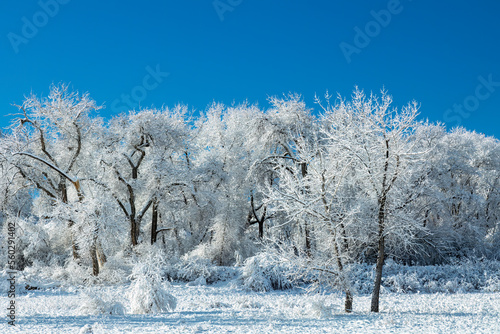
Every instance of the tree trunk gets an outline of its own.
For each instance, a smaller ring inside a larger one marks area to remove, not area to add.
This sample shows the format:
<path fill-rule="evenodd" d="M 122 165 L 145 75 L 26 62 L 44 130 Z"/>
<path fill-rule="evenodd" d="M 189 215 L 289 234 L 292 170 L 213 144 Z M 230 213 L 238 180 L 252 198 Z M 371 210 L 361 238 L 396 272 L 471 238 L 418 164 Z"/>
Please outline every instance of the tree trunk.
<path fill-rule="evenodd" d="M 58 189 L 60 193 L 62 202 L 66 204 L 68 203 L 68 196 L 67 189 L 66 185 L 65 180 L 62 176 L 61 179 L 58 185 Z"/>
<path fill-rule="evenodd" d="M 379 247 L 376 266 L 375 278 L 374 287 L 372 295 L 371 306 L 371 312 L 379 312 L 379 299 L 381 283 L 383 269 L 384 257 L 384 238 L 382 237 L 379 241 Z"/>
<path fill-rule="evenodd" d="M 396 179 L 396 173 L 388 185 L 387 181 L 389 166 L 389 158 L 390 154 L 389 145 L 389 139 L 385 139 L 386 146 L 384 171 L 382 183 L 382 191 L 379 196 L 378 205 L 379 203 L 378 220 L 378 250 L 374 286 L 371 303 L 371 312 L 379 312 L 379 300 L 383 266 L 385 258 L 385 238 L 384 234 L 385 230 L 385 207 L 387 200 L 387 193 Z M 398 165 L 400 160 L 397 157 Z"/>
<path fill-rule="evenodd" d="M 345 292 L 346 295 L 345 300 L 345 312 L 347 313 L 351 313 L 353 309 L 353 296 L 350 290 L 348 288 Z"/>
<path fill-rule="evenodd" d="M 74 222 L 69 220 L 68 224 L 68 228 L 70 229 L 72 247 L 72 251 L 73 259 L 79 261 L 80 257 L 78 253 L 78 247 L 76 243 L 74 234 L 72 230 L 73 225 L 74 227 Z M 68 203 L 68 196 L 66 184 L 64 178 L 61 178 L 59 185 L 58 184 L 58 189 L 60 193 L 62 202 L 66 204 Z"/>
<path fill-rule="evenodd" d="M 137 227 L 137 223 L 135 218 L 134 217 L 130 217 L 130 234 L 132 246 L 136 246 L 138 244 Z"/>
<path fill-rule="evenodd" d="M 97 241 L 96 251 L 99 267 L 101 269 L 106 262 L 107 260 L 107 258 L 102 248 L 100 241 Z"/>
<path fill-rule="evenodd" d="M 385 257 L 385 243 L 384 230 L 385 210 L 386 198 L 384 195 L 380 201 L 378 220 L 379 229 L 378 234 L 378 250 L 376 266 L 374 286 L 371 303 L 371 312 L 379 312 L 379 300 L 381 283 L 383 268 Z"/>
<path fill-rule="evenodd" d="M 99 272 L 99 263 L 96 246 L 95 243 L 91 246 L 90 251 L 90 255 L 92 262 L 93 275 L 96 276 L 98 276 Z"/>
<path fill-rule="evenodd" d="M 72 247 L 72 251 L 73 259 L 75 260 L 79 260 L 80 258 L 78 251 L 78 247 L 75 241 L 75 237 L 74 237 L 73 233 L 71 233 Z"/>
<path fill-rule="evenodd" d="M 345 299 L 345 312 L 347 313 L 351 313 L 353 308 L 353 296 L 348 284 L 345 281 L 346 276 L 345 278 L 344 266 L 339 250 L 338 246 L 334 240 L 334 254 L 336 258 L 338 269 L 343 281 L 343 286 L 345 294 L 346 294 Z M 335 230 L 331 230 L 331 232 L 334 238 L 335 238 L 336 232 Z"/>
<path fill-rule="evenodd" d="M 313 256 L 312 255 L 312 249 L 311 242 L 310 231 L 307 223 L 305 220 L 304 224 L 305 240 L 305 245 L 306 255 L 309 257 Z"/>
<path fill-rule="evenodd" d="M 153 245 L 157 240 L 157 236 L 158 216 L 158 205 L 156 201 L 154 202 L 152 209 L 152 217 L 151 236 L 151 245 Z"/>
<path fill-rule="evenodd" d="M 72 247 L 72 251 L 73 259 L 77 262 L 80 258 L 78 251 L 78 247 L 76 243 L 74 234 L 72 230 L 73 225 L 74 227 L 74 223 L 73 221 L 69 221 L 68 223 L 68 227 L 70 231 Z"/>

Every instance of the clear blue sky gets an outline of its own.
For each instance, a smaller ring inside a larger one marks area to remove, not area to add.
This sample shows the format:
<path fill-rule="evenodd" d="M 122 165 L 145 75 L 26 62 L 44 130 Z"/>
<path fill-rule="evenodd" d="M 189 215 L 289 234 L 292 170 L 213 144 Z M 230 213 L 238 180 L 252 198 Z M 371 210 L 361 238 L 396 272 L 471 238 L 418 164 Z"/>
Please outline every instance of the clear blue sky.
<path fill-rule="evenodd" d="M 368 92 L 378 92 L 384 85 L 399 106 L 414 99 L 421 103 L 421 116 L 432 121 L 440 121 L 451 127 L 461 124 L 467 128 L 500 138 L 500 1 L 426 1 L 422 0 L 380 1 L 209 0 L 143 1 L 23 0 L 19 1 L 2 1 L 0 5 L 0 127 L 6 126 L 11 118 L 5 115 L 16 112 L 11 103 L 21 104 L 25 94 L 47 95 L 51 83 L 70 83 L 74 90 L 89 92 L 92 98 L 107 107 L 100 113 L 107 118 L 126 109 L 128 104 L 144 107 L 184 103 L 197 110 L 204 110 L 213 100 L 229 104 L 246 100 L 267 108 L 267 96 L 291 92 L 301 93 L 309 106 L 315 108 L 313 101 L 314 94 L 323 95 L 326 90 L 349 96 L 355 84 Z"/>

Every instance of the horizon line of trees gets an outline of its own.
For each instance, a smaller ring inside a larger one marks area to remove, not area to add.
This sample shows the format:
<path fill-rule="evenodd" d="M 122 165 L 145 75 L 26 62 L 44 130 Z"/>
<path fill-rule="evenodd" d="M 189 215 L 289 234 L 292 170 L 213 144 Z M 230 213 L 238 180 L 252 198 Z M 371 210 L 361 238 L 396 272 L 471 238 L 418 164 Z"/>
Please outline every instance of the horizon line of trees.
<path fill-rule="evenodd" d="M 350 100 L 325 96 L 325 101 L 316 100 L 321 111 L 317 115 L 296 95 L 270 99 L 271 108 L 265 110 L 246 104 L 229 107 L 214 103 L 200 117 L 192 118 L 185 106 L 160 109 L 145 109 L 116 116 L 108 122 L 90 113 L 101 108 L 86 94 L 71 93 L 66 85 L 52 86 L 48 98 L 27 97 L 7 133 L 0 133 L 0 222 L 4 234 L 9 221 L 15 221 L 18 227 L 18 269 L 38 263 L 50 264 L 70 258 L 82 265 L 91 267 L 96 277 L 109 257 L 124 256 L 140 244 L 157 244 L 174 257 L 197 256 L 211 260 L 215 265 L 231 265 L 265 250 L 275 249 L 315 272 L 321 273 L 346 293 L 346 311 L 352 310 L 352 292 L 349 287 L 348 266 L 356 262 L 376 263 L 376 270 L 371 309 L 377 311 L 384 260 L 388 257 L 410 264 L 440 264 L 452 258 L 471 257 L 498 258 L 500 241 L 500 143 L 498 139 L 459 128 L 448 131 L 441 125 L 418 121 L 418 106 L 414 101 L 398 110 L 387 93 L 367 96 L 356 87 Z"/>

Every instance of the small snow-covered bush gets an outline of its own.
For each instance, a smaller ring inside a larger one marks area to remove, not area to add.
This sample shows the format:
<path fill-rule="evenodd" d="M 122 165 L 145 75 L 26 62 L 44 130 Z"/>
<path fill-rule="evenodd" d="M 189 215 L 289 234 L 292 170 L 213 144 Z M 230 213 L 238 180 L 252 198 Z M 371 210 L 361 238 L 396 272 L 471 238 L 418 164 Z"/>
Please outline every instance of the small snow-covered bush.
<path fill-rule="evenodd" d="M 118 284 L 125 283 L 128 279 L 131 268 L 130 269 L 125 260 L 119 259 L 115 256 L 113 257 L 108 257 L 107 262 L 103 266 L 100 271 L 98 278 L 100 283 L 114 284 Z"/>
<path fill-rule="evenodd" d="M 65 267 L 46 268 L 45 273 L 40 274 L 43 276 L 47 275 L 49 277 L 64 284 L 73 285 L 85 285 L 94 283 L 95 279 L 91 274 L 89 267 L 79 265 L 79 264 L 72 260 L 69 260 Z"/>
<path fill-rule="evenodd" d="M 136 314 L 157 313 L 171 311 L 175 309 L 177 302 L 176 298 L 166 291 L 167 282 L 162 282 L 161 270 L 165 265 L 165 258 L 163 252 L 156 247 L 152 246 L 150 250 L 144 258 L 134 266 L 131 277 L 133 280 L 129 292 L 129 297 L 131 312 Z"/>
<path fill-rule="evenodd" d="M 500 277 L 498 276 L 497 276 L 489 278 L 486 282 L 486 284 L 483 290 L 489 292 L 500 292 Z"/>
<path fill-rule="evenodd" d="M 93 334 L 93 330 L 91 325 L 86 324 L 86 325 L 81 328 L 79 332 L 79 334 Z"/>
<path fill-rule="evenodd" d="M 246 295 L 237 299 L 235 304 L 236 308 L 243 309 L 259 309 L 263 308 L 263 304 L 259 301 L 260 299 L 247 295 Z"/>
<path fill-rule="evenodd" d="M 176 278 L 182 280 L 190 282 L 202 277 L 206 279 L 214 275 L 216 265 L 212 264 L 210 260 L 195 256 L 191 257 L 183 257 L 180 262 L 177 263 L 177 269 Z"/>
<path fill-rule="evenodd" d="M 207 284 L 216 283 L 214 282 L 230 280 L 235 277 L 238 272 L 237 268 L 232 267 L 218 266 L 214 265 L 210 260 L 196 256 L 184 256 L 182 259 L 170 267 L 167 274 L 171 279 L 180 281 L 191 282 L 197 281 L 201 283 L 200 279 L 203 278 Z"/>
<path fill-rule="evenodd" d="M 339 310 L 339 307 L 329 302 L 327 297 L 323 296 L 319 296 L 317 297 L 312 299 L 312 300 L 306 309 L 306 314 L 307 314 L 316 318 L 323 319 L 332 317 L 335 312 Z"/>
<path fill-rule="evenodd" d="M 165 287 L 160 283 L 154 281 L 147 277 L 136 279 L 131 288 L 129 295 L 131 312 L 135 314 L 160 313 L 175 310 L 177 303 L 177 299 L 166 291 Z"/>
<path fill-rule="evenodd" d="M 281 263 L 271 255 L 267 253 L 261 253 L 257 255 L 249 258 L 244 263 L 240 279 L 242 280 L 242 286 L 247 289 L 254 291 L 265 292 L 265 291 L 286 289 L 292 288 L 294 285 L 290 278 L 291 270 L 291 266 Z"/>
<path fill-rule="evenodd" d="M 0 241 L 0 245 L 3 249 L 7 249 L 7 226 L 12 223 L 17 227 L 15 235 L 16 239 L 15 245 L 16 251 L 16 260 L 15 262 L 16 270 L 21 270 L 36 263 L 42 263 L 48 266 L 51 261 L 61 258 L 56 251 L 49 246 L 51 244 L 49 235 L 42 225 L 34 222 L 36 221 L 33 217 L 24 219 L 17 217 L 8 216 L 6 219 L 1 229 L 2 234 L 2 240 Z M 3 256 L 6 256 L 8 252 L 2 253 Z M 3 263 L 8 263 L 4 259 Z"/>
<path fill-rule="evenodd" d="M 79 314 L 84 315 L 96 315 L 100 314 L 121 315 L 125 314 L 125 309 L 123 305 L 118 301 L 114 300 L 111 298 L 106 298 L 105 294 L 97 294 L 96 292 L 92 293 L 86 292 L 88 293 L 84 293 L 84 300 L 82 304 L 78 310 Z"/>

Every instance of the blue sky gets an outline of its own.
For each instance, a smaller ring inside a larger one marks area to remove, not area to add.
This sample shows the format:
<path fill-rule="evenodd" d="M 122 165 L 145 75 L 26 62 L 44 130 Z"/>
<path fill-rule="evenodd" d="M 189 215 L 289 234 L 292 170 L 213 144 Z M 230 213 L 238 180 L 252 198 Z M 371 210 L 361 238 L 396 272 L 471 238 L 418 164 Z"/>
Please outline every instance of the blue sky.
<path fill-rule="evenodd" d="M 327 91 L 349 96 L 356 85 L 368 92 L 378 92 L 385 86 L 399 107 L 414 99 L 421 103 L 421 118 L 443 122 L 450 128 L 458 125 L 500 138 L 500 1 L 427 1 L 421 0 L 359 1 L 188 0 L 164 1 L 25 0 L 20 1 L 3 1 L 0 5 L 0 127 L 7 126 L 16 110 L 11 103 L 21 104 L 25 94 L 47 95 L 51 83 L 69 83 L 74 90 L 89 92 L 92 98 L 107 107 L 99 112 L 107 118 L 130 108 L 172 106 L 181 102 L 201 112 L 213 101 L 226 103 L 255 102 L 264 108 L 268 107 L 267 96 L 291 92 L 301 93 L 310 107 L 317 108 L 313 103 L 314 94 L 323 95 Z"/>

